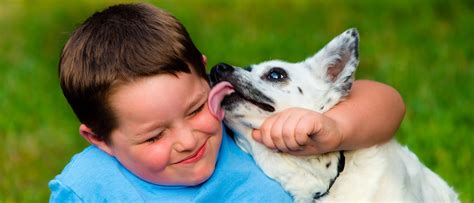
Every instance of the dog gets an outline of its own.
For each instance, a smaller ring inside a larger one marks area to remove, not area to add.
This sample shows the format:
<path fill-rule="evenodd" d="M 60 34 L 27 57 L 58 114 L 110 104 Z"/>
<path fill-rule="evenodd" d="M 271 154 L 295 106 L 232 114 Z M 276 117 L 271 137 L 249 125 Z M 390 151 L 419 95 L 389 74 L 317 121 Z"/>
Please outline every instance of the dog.
<path fill-rule="evenodd" d="M 209 96 L 209 104 L 212 112 L 218 117 L 223 118 L 225 123 L 235 132 L 235 140 L 240 148 L 251 155 L 266 175 L 280 183 L 293 197 L 295 202 L 313 202 L 350 201 L 373 202 L 385 201 L 420 202 L 459 202 L 457 195 L 451 187 L 437 175 L 422 164 L 413 153 L 393 139 L 387 143 L 359 150 L 335 152 L 320 155 L 306 156 L 295 156 L 275 151 L 253 140 L 251 135 L 252 129 L 258 129 L 266 117 L 291 107 L 300 107 L 322 113 L 327 111 L 349 94 L 359 60 L 358 56 L 359 36 L 357 29 L 352 27 L 333 39 L 323 48 L 312 56 L 298 63 L 291 63 L 279 60 L 273 60 L 243 68 L 236 67 L 222 63 L 213 67 L 210 76 L 211 83 L 214 87 Z"/>

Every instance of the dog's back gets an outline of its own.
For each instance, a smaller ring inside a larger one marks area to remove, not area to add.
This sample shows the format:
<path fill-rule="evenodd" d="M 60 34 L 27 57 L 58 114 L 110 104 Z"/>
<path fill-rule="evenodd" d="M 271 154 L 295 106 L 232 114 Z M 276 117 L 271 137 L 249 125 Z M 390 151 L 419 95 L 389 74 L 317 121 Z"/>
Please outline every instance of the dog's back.
<path fill-rule="evenodd" d="M 452 188 L 437 175 L 422 164 L 414 154 L 405 147 L 401 146 L 396 140 L 392 140 L 386 144 L 374 146 L 369 148 L 352 151 L 346 151 L 346 167 L 339 177 L 332 188 L 330 194 L 322 199 L 324 201 L 350 201 L 352 200 L 372 202 L 392 201 L 413 202 L 459 202 L 457 195 Z"/>

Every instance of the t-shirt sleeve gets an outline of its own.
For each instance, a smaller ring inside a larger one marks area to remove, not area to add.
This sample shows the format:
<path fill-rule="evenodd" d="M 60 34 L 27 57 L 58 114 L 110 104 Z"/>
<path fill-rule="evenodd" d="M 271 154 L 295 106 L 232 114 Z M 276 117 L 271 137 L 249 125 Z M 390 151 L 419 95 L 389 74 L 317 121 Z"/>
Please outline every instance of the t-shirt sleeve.
<path fill-rule="evenodd" d="M 51 191 L 49 202 L 83 202 L 81 199 L 71 188 L 64 184 L 60 181 L 55 179 L 55 180 L 50 181 L 48 185 Z"/>

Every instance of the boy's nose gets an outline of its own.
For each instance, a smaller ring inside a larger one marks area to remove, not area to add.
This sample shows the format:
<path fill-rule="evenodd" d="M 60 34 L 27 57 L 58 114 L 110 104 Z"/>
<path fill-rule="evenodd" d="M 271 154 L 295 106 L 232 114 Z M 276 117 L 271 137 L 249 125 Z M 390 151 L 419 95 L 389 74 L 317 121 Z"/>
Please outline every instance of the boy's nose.
<path fill-rule="evenodd" d="M 184 128 L 177 133 L 178 135 L 176 136 L 177 140 L 176 139 L 175 146 L 176 150 L 181 152 L 186 151 L 191 151 L 196 149 L 198 143 L 198 139 L 193 133 L 191 129 Z"/>
<path fill-rule="evenodd" d="M 210 74 L 210 79 L 212 84 L 215 84 L 221 81 L 221 80 L 231 76 L 235 69 L 234 68 L 234 67 L 225 63 L 219 63 L 212 68 Z"/>

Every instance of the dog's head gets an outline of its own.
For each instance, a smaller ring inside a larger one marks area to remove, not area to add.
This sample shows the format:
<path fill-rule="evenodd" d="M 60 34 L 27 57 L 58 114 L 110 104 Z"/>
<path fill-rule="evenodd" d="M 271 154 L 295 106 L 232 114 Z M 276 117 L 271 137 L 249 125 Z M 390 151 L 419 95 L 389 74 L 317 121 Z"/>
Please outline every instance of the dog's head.
<path fill-rule="evenodd" d="M 325 112 L 339 102 L 341 98 L 349 93 L 353 80 L 355 71 L 358 64 L 358 46 L 359 36 L 356 29 L 349 29 L 336 37 L 317 53 L 303 61 L 296 63 L 291 63 L 278 60 L 273 60 L 250 66 L 244 69 L 221 63 L 212 68 L 210 78 L 214 87 L 210 94 L 210 109 L 221 118 L 223 113 L 219 106 L 220 102 L 225 113 L 225 121 L 231 125 L 242 125 L 248 128 L 259 128 L 264 119 L 273 113 L 279 112 L 290 107 L 297 107 L 309 109 L 321 112 Z"/>

